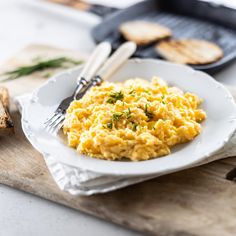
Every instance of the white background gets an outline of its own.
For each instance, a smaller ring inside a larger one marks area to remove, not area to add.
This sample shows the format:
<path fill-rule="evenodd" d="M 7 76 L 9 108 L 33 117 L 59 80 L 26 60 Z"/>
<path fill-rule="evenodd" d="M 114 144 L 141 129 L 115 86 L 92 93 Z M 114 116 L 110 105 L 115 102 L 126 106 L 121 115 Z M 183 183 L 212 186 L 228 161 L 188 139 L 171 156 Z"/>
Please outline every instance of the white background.
<path fill-rule="evenodd" d="M 66 12 L 59 7 L 52 11 L 46 7 L 40 8 L 34 3 L 38 0 L 0 0 L 0 63 L 28 44 L 33 43 L 45 44 L 87 52 L 90 52 L 94 46 L 93 42 L 89 34 L 90 29 L 101 20 L 95 16 L 84 14 L 72 11 Z M 22 192 L 0 185 L 0 236 L 30 236 L 57 235 L 61 236 L 68 235 L 79 235 L 83 236 L 90 235 L 107 235 L 111 236 L 128 235 L 139 235 L 136 233 L 86 215 L 74 210 L 70 209 Z M 224 83 L 232 85 L 236 85 L 236 64 L 234 64 L 216 76 L 218 80 Z M 124 7 L 138 0 L 93 0 L 93 2 L 108 4 L 118 7 Z M 236 0 L 225 0 L 230 4 L 236 6 Z"/>

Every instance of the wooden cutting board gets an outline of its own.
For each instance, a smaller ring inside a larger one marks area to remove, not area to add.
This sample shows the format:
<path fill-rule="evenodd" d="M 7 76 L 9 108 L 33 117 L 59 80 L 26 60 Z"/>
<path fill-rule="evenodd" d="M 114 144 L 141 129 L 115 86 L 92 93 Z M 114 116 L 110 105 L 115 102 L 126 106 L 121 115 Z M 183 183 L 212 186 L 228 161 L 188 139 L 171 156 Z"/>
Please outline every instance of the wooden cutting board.
<path fill-rule="evenodd" d="M 199 167 L 164 176 L 116 191 L 105 194 L 101 194 L 88 197 L 75 197 L 59 190 L 49 173 L 42 156 L 35 150 L 32 147 L 23 134 L 20 123 L 20 115 L 12 102 L 11 111 L 16 128 L 14 136 L 0 138 L 0 183 L 31 193 L 44 198 L 67 206 L 141 232 L 145 235 L 174 236 L 200 236 L 204 235 L 225 236 L 231 236 L 236 235 L 236 185 L 233 181 L 226 180 L 225 176 L 236 164 L 236 158 L 229 158 Z M 0 74 L 4 71 L 19 65 L 30 62 L 33 58 L 40 56 L 52 56 L 52 57 L 68 55 L 77 58 L 87 58 L 79 53 L 71 52 L 44 46 L 34 45 L 26 48 L 5 64 L 0 70 Z M 32 90 L 46 80 L 42 73 L 5 83 L 12 95 L 18 95 Z"/>

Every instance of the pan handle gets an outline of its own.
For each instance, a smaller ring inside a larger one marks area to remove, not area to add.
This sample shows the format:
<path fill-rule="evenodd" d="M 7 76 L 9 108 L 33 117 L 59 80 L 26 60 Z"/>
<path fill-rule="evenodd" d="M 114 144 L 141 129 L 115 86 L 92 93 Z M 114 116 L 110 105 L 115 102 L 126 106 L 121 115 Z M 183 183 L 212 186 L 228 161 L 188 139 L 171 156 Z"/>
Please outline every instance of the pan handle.
<path fill-rule="evenodd" d="M 96 4 L 91 4 L 83 1 L 77 0 L 45 0 L 52 3 L 54 3 L 64 5 L 68 7 L 69 7 L 83 11 L 92 13 L 103 18 L 112 13 L 118 10 L 118 8 L 110 7 L 102 5 Z"/>

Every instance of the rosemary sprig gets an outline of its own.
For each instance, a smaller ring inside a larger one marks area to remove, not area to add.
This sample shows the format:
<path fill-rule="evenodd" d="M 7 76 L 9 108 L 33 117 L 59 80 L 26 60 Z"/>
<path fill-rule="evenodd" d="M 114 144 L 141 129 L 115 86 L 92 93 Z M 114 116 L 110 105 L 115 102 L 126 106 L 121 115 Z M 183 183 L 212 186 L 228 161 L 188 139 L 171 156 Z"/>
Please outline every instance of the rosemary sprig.
<path fill-rule="evenodd" d="M 70 58 L 64 57 L 61 57 L 57 58 L 44 61 L 35 62 L 34 64 L 27 66 L 22 66 L 12 71 L 9 71 L 3 74 L 4 75 L 8 75 L 8 77 L 4 79 L 0 80 L 2 81 L 16 79 L 23 76 L 26 76 L 38 71 L 42 71 L 46 69 L 55 68 L 59 68 L 64 66 L 65 64 L 66 63 L 74 65 L 78 65 L 82 63 L 82 61 L 78 61 Z"/>

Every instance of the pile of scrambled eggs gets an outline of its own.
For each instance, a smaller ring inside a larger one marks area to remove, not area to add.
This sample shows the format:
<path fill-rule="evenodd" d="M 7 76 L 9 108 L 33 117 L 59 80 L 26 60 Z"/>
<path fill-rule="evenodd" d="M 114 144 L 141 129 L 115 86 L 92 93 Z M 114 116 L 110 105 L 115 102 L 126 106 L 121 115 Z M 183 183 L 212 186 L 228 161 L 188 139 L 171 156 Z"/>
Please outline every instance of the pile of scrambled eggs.
<path fill-rule="evenodd" d="M 82 99 L 72 102 L 67 111 L 66 118 L 64 124 L 64 132 L 68 137 L 68 144 L 82 153 L 87 154 L 93 157 L 109 160 L 120 160 L 123 158 L 127 158 L 133 161 L 147 160 L 155 157 L 159 157 L 170 153 L 170 148 L 175 145 L 180 143 L 184 143 L 194 139 L 201 131 L 201 127 L 200 123 L 206 118 L 205 112 L 198 108 L 202 101 L 195 95 L 191 93 L 184 93 L 179 89 L 175 87 L 168 87 L 166 83 L 158 77 L 154 77 L 151 82 L 139 78 L 126 80 L 124 83 L 118 83 L 104 82 L 101 86 L 97 86 L 88 91 Z"/>

